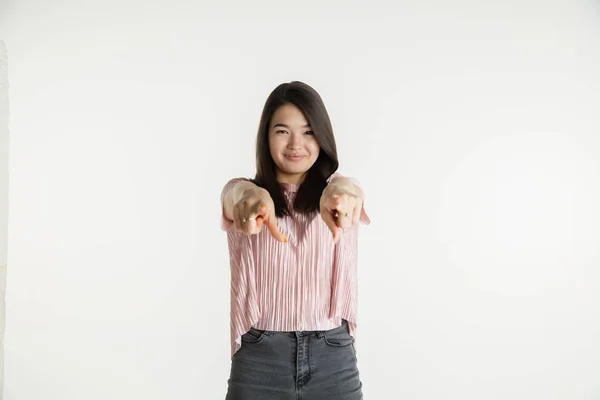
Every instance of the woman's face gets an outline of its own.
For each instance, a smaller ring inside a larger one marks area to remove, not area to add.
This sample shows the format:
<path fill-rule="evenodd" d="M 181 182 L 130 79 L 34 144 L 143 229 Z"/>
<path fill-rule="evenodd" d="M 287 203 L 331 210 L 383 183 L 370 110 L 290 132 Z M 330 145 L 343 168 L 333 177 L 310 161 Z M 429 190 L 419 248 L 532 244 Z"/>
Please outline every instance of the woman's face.
<path fill-rule="evenodd" d="M 277 109 L 270 121 L 269 130 L 269 141 L 270 153 L 276 165 L 277 180 L 283 183 L 300 184 L 304 178 L 306 172 L 310 169 L 317 159 L 319 154 L 320 148 L 311 128 L 300 109 L 291 104 L 286 104 Z"/>

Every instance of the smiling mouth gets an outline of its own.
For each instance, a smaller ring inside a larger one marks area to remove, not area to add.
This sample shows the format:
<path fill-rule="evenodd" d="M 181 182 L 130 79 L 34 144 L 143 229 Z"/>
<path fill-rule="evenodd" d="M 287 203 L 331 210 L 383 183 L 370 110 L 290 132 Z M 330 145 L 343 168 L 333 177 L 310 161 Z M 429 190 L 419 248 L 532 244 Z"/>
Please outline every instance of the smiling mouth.
<path fill-rule="evenodd" d="M 300 155 L 286 155 L 285 157 L 292 160 L 299 160 L 304 158 L 306 156 Z"/>

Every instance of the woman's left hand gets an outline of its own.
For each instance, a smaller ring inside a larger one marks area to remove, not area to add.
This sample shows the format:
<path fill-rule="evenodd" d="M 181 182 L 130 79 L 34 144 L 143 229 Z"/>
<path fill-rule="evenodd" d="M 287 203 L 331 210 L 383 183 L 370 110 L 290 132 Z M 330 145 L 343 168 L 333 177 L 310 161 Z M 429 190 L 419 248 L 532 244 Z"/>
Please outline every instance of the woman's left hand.
<path fill-rule="evenodd" d="M 334 237 L 334 243 L 338 243 L 340 236 L 340 228 L 347 228 L 359 222 L 363 205 L 363 194 L 361 189 L 348 178 L 340 177 L 332 180 L 329 184 L 323 191 L 320 201 L 320 212 L 321 216 L 331 231 Z"/>

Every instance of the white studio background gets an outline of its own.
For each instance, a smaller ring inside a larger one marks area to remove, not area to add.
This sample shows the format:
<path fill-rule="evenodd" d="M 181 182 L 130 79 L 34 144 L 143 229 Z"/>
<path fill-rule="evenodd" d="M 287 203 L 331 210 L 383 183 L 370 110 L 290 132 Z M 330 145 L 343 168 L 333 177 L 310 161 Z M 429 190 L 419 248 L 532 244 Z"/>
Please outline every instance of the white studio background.
<path fill-rule="evenodd" d="M 591 400 L 600 398 L 600 16 L 598 2 L 570 0 L 455 1 L 427 0 L 384 4 L 335 1 L 327 5 L 292 2 L 216 3 L 125 0 L 115 1 L 33 0 L 5 3 L 0 9 L 0 37 L 7 47 L 10 90 L 10 165 L 4 400 L 223 399 L 229 372 L 229 268 L 225 235 L 219 230 L 221 188 L 230 177 L 253 175 L 255 133 L 265 98 L 278 83 L 301 79 L 321 93 L 332 118 L 341 160 L 340 172 L 358 178 L 365 189 L 372 225 L 361 228 L 359 365 L 366 399 L 456 400 Z"/>
<path fill-rule="evenodd" d="M 5 315 L 5 293 L 6 273 L 8 213 L 8 149 L 9 145 L 8 140 L 9 136 L 8 125 L 8 97 L 7 64 L 6 49 L 3 42 L 0 40 L 0 394 L 2 390 L 3 361 L 3 347 Z"/>

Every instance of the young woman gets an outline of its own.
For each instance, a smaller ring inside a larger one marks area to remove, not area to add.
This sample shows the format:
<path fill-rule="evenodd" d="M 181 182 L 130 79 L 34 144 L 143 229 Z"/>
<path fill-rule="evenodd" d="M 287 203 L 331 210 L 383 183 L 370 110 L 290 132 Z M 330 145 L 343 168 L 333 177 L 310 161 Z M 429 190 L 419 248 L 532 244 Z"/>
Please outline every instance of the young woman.
<path fill-rule="evenodd" d="M 259 126 L 256 145 L 257 172 L 254 179 L 237 178 L 229 181 L 222 190 L 221 199 L 223 208 L 222 227 L 227 233 L 231 272 L 231 370 L 226 400 L 327 400 L 362 400 L 362 384 L 359 378 L 354 340 L 357 323 L 357 253 L 359 221 L 371 223 L 363 208 L 363 192 L 356 182 L 337 173 L 338 159 L 332 126 L 323 101 L 315 90 L 303 82 L 295 82 L 280 84 L 266 100 Z"/>

